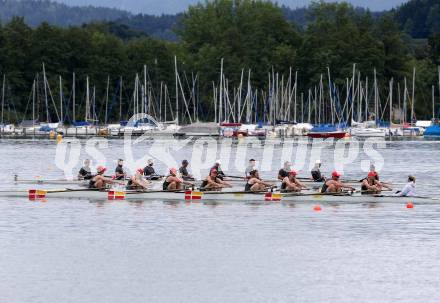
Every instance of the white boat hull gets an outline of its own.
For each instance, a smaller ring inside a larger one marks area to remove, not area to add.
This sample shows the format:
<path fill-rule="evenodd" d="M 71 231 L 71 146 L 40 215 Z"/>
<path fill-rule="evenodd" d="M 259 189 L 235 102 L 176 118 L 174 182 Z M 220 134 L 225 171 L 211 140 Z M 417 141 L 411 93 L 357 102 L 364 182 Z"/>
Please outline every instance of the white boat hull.
<path fill-rule="evenodd" d="M 440 198 L 424 197 L 403 197 L 388 195 L 364 195 L 358 194 L 348 195 L 310 194 L 273 193 L 272 197 L 268 198 L 266 193 L 247 193 L 238 191 L 236 192 L 204 192 L 200 194 L 199 198 L 188 198 L 188 192 L 183 191 L 175 192 L 156 191 L 146 192 L 132 192 L 125 192 L 122 200 L 127 200 L 144 201 L 155 200 L 166 201 L 170 200 L 177 201 L 186 201 L 190 200 L 202 202 L 207 201 L 251 202 L 274 202 L 297 203 L 307 202 L 320 203 L 339 203 L 343 204 L 358 203 L 403 203 L 440 204 Z M 96 200 L 109 200 L 109 192 L 105 191 L 98 191 L 82 190 L 78 191 L 62 190 L 57 191 L 46 191 L 43 198 L 48 200 L 57 199 Z M 0 197 L 29 198 L 29 191 L 0 191 Z"/>
<path fill-rule="evenodd" d="M 356 128 L 352 128 L 350 131 L 351 135 L 357 137 L 364 137 L 362 138 L 369 137 L 382 137 L 382 138 L 389 134 L 389 130 L 388 129 L 374 128 L 359 128 L 361 129 Z"/>

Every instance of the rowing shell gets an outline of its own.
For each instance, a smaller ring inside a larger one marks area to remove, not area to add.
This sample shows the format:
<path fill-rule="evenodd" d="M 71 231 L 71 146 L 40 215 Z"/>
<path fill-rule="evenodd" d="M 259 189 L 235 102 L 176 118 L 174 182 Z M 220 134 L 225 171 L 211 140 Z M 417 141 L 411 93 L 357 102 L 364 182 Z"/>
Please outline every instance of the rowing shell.
<path fill-rule="evenodd" d="M 14 181 L 15 184 L 38 185 L 63 185 L 67 187 L 73 186 L 84 187 L 88 187 L 90 181 L 84 180 L 52 180 L 48 179 L 22 180 L 19 179 Z M 323 183 L 321 182 L 315 182 L 311 180 L 307 181 L 302 180 L 301 182 L 307 186 L 313 189 L 317 189 L 321 187 Z M 245 181 L 237 179 L 229 179 L 225 181 L 229 183 L 235 188 L 240 187 L 244 187 Z M 151 188 L 157 189 L 162 188 L 163 180 L 150 180 Z M 359 185 L 359 183 L 350 182 L 345 184 L 350 186 L 355 187 Z M 271 180 L 269 181 L 264 181 L 274 184 L 279 184 L 280 180 Z M 202 181 L 193 181 L 196 185 L 201 186 Z"/>
<path fill-rule="evenodd" d="M 127 191 L 128 192 L 111 190 L 107 191 L 73 190 L 55 190 L 7 191 L 0 191 L 0 197 L 9 197 L 39 199 L 75 199 L 98 200 L 134 200 L 138 201 L 151 200 L 159 200 L 163 201 L 174 200 L 178 201 L 181 200 L 224 201 L 237 202 L 290 202 L 341 203 L 418 203 L 425 204 L 436 203 L 440 204 L 440 198 L 426 197 L 402 197 L 389 195 L 333 194 L 326 194 L 270 193 L 257 193 L 233 191 L 215 192 L 180 191 L 176 192 L 160 191 L 149 191 L 145 192 Z"/>

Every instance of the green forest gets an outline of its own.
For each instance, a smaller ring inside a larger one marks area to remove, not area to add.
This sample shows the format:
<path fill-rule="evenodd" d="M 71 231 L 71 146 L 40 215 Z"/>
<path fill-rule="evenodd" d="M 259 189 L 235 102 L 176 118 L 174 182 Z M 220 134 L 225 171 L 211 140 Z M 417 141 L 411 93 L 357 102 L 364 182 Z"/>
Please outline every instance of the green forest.
<path fill-rule="evenodd" d="M 195 93 L 200 103 L 197 109 L 205 120 L 213 119 L 213 83 L 219 83 L 220 61 L 224 58 L 224 72 L 232 86 L 238 86 L 242 71 L 251 70 L 252 85 L 259 89 L 266 89 L 268 85 L 268 74 L 275 71 L 281 75 L 288 75 L 291 68 L 298 73 L 298 86 L 300 91 L 306 91 L 318 83 L 322 74 L 326 77 L 329 68 L 333 82 L 343 88 L 347 78 L 352 78 L 353 63 L 364 78 L 373 79 L 376 70 L 381 94 L 386 95 L 390 79 L 402 84 L 406 76 L 410 83 L 414 67 L 416 71 L 415 104 L 417 119 L 430 119 L 432 115 L 431 98 L 432 88 L 434 84 L 438 103 L 440 90 L 437 67 L 440 63 L 440 16 L 439 1 L 414 0 L 393 11 L 376 14 L 355 8 L 347 3 L 333 3 L 315 2 L 304 13 L 304 24 L 298 24 L 287 18 L 285 9 L 269 2 L 245 0 L 216 0 L 189 7 L 172 29 L 175 40 L 156 38 L 135 27 L 115 21 L 93 22 L 76 26 L 57 26 L 47 22 L 29 25 L 22 16 L 14 17 L 0 26 L 0 73 L 5 80 L 4 101 L 5 120 L 15 123 L 30 117 L 30 103 L 33 97 L 33 82 L 44 83 L 42 73 L 43 63 L 53 98 L 59 100 L 59 81 L 61 76 L 64 105 L 67 109 L 71 103 L 74 72 L 78 114 L 84 113 L 85 85 L 87 76 L 95 93 L 98 118 L 102 123 L 104 114 L 102 110 L 108 92 L 114 110 L 109 112 L 109 120 L 126 119 L 130 113 L 136 76 L 143 77 L 144 65 L 153 94 L 159 94 L 161 85 L 166 83 L 171 99 L 175 94 L 175 56 L 178 70 L 189 79 L 197 76 L 198 82 Z M 119 116 L 117 101 L 122 96 L 124 116 Z M 41 98 L 43 83 L 36 88 L 37 98 Z M 66 109 L 64 120 L 71 121 L 71 113 Z"/>

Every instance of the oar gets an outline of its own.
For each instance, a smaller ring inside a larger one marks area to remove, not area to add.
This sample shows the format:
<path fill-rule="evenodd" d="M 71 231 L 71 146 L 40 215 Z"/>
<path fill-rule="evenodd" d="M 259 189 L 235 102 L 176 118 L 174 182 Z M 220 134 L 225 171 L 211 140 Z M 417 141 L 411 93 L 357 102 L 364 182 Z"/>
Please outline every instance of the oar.
<path fill-rule="evenodd" d="M 350 196 L 350 194 L 346 192 L 336 193 L 321 193 L 317 192 L 313 193 L 304 193 L 296 192 L 294 193 L 283 193 L 282 192 L 283 196 L 288 196 L 286 197 L 293 196 L 291 197 L 296 196 L 300 197 L 303 196 Z"/>
<path fill-rule="evenodd" d="M 236 179 L 245 180 L 246 178 L 242 176 L 225 175 L 224 177 L 229 178 Z"/>
<path fill-rule="evenodd" d="M 159 193 L 184 193 L 187 191 L 185 190 L 180 189 L 176 190 L 150 190 L 142 191 L 143 190 L 136 191 L 126 191 L 125 193 L 129 195 L 134 194 L 142 194 Z"/>
<path fill-rule="evenodd" d="M 72 189 L 66 188 L 64 189 L 51 189 L 47 190 L 41 189 L 43 191 L 47 193 L 54 193 L 71 192 L 79 192 L 96 191 L 102 191 L 99 189 Z M 104 190 L 103 192 L 105 192 Z"/>

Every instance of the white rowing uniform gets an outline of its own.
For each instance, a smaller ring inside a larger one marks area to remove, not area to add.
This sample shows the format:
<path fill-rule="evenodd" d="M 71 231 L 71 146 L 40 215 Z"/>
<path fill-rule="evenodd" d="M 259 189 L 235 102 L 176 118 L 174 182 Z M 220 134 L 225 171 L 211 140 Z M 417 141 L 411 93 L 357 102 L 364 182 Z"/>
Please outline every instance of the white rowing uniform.
<path fill-rule="evenodd" d="M 398 196 L 405 196 L 409 197 L 416 196 L 415 187 L 415 182 L 409 182 L 409 184 L 408 182 L 399 194 L 398 192 Z"/>

